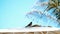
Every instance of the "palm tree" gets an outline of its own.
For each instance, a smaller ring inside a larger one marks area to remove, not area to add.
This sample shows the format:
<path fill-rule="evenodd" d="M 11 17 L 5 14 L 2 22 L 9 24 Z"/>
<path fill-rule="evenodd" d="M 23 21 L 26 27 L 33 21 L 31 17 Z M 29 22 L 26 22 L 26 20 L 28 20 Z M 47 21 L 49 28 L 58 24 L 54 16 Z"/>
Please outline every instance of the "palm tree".
<path fill-rule="evenodd" d="M 53 12 L 53 15 L 54 13 L 57 17 L 57 20 L 59 23 L 60 24 L 59 20 L 60 22 L 60 10 L 59 6 L 60 4 L 59 0 L 49 0 L 49 2 L 43 3 L 42 4 L 42 5 L 46 5 L 45 4 L 49 6 L 44 10 L 48 11 L 53 8 L 55 8 Z M 47 14 L 42 11 L 36 10 L 38 11 L 34 11 L 31 13 L 27 13 L 38 17 L 41 17 L 40 14 L 43 15 L 47 16 L 49 18 L 53 18 L 54 21 L 56 19 L 54 18 L 50 15 L 48 14 L 49 15 L 45 15 Z M 39 26 L 37 27 L 41 26 L 36 24 L 34 25 L 32 25 L 32 22 L 31 22 L 25 27 L 34 27 Z M 39 16 L 36 15 L 37 13 L 38 15 Z M 50 27 L 49 25 L 48 27 Z M 40 5 L 41 5 L 41 4 L 40 3 Z"/>
<path fill-rule="evenodd" d="M 55 14 L 57 18 L 57 20 L 60 24 L 60 0 L 49 0 L 48 5 L 48 6 L 45 10 L 49 11 L 50 9 L 55 8 L 53 12 L 53 14 Z"/>

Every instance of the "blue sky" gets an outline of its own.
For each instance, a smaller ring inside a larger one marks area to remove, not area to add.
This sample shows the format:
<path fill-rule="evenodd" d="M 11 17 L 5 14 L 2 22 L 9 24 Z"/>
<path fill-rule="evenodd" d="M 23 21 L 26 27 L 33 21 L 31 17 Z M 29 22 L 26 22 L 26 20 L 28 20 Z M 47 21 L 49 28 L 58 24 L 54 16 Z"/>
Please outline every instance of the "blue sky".
<path fill-rule="evenodd" d="M 34 17 L 31 19 L 26 17 L 26 14 L 32 10 L 32 6 L 34 6 L 34 9 L 36 7 L 36 9 L 43 11 L 45 8 L 43 7 L 38 8 L 37 6 L 34 5 L 35 1 L 37 1 L 37 0 L 0 0 L 0 28 L 22 28 L 22 27 L 25 27 L 26 25 L 29 24 L 29 22 L 33 21 L 33 24 L 39 24 L 40 25 L 40 24 L 44 26 L 45 25 L 46 26 L 46 23 L 48 23 L 49 22 L 50 24 L 49 25 L 51 25 L 51 26 L 56 26 L 58 24 L 53 21 L 53 20 L 50 20 L 48 18 L 46 18 L 46 16 L 44 16 L 40 19 L 39 17 L 36 18 L 36 16 L 33 16 L 33 15 L 29 15 L 30 17 Z M 34 15 L 40 16 L 38 15 L 38 13 L 33 13 Z M 36 19 L 33 21 L 33 19 Z M 45 21 L 44 19 L 46 19 Z M 47 20 L 49 20 L 48 22 Z M 38 20 L 38 23 L 37 23 Z M 47 0 L 46 0 L 47 1 Z M 51 22 L 51 23 L 50 22 Z"/>
<path fill-rule="evenodd" d="M 23 27 L 27 24 L 25 23 L 24 22 L 25 16 L 27 12 L 30 12 L 31 8 L 35 1 L 36 0 L 0 0 L 0 28 L 14 28 Z"/>

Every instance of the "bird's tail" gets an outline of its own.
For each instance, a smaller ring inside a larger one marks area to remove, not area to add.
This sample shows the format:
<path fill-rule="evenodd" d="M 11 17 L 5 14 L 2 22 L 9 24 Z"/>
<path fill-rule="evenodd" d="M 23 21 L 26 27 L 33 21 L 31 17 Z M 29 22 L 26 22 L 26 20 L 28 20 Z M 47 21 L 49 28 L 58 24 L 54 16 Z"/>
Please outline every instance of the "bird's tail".
<path fill-rule="evenodd" d="M 24 27 L 31 27 L 32 26 L 32 22 L 31 22 L 26 26 Z"/>

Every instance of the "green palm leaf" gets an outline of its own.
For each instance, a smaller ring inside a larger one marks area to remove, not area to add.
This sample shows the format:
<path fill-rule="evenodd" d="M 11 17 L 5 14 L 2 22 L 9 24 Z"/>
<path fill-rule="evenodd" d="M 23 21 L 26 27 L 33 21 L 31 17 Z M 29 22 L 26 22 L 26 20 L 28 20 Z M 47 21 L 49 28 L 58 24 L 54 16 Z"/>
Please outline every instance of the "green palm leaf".
<path fill-rule="evenodd" d="M 60 21 L 60 0 L 49 0 L 48 5 L 48 7 L 44 10 L 48 11 L 53 8 L 55 8 L 55 11 L 54 9 L 53 14 L 55 14 L 57 18 L 58 21 Z"/>

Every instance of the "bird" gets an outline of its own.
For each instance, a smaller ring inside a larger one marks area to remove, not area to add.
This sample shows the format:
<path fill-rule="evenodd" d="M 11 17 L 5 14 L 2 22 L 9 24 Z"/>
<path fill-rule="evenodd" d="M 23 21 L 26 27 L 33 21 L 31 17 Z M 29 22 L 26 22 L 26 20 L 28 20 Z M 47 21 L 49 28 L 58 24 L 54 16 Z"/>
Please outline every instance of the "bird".
<path fill-rule="evenodd" d="M 31 22 L 26 26 L 24 27 L 31 27 L 32 26 L 32 22 Z"/>
<path fill-rule="evenodd" d="M 32 22 L 31 22 L 26 26 L 24 27 L 52 27 L 50 26 L 43 26 L 35 24 L 36 25 L 32 25 Z"/>
<path fill-rule="evenodd" d="M 36 24 L 34 25 L 33 26 L 31 21 L 27 26 L 24 27 L 41 27 L 41 26 Z"/>

